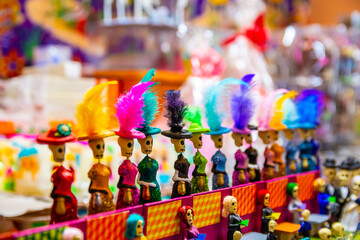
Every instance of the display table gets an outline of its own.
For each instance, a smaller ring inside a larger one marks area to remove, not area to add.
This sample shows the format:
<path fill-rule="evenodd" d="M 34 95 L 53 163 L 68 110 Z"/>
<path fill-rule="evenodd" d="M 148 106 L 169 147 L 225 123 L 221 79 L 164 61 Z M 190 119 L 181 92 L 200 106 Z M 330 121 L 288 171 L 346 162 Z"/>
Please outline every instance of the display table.
<path fill-rule="evenodd" d="M 260 240 L 265 240 L 267 239 L 267 235 L 265 234 L 260 233 L 256 232 L 252 232 L 244 234 L 242 238 L 240 239 L 245 240 L 255 240 L 253 239 Z"/>
<path fill-rule="evenodd" d="M 283 223 L 278 224 L 275 229 L 275 231 L 279 238 L 277 239 L 282 240 L 292 240 L 295 236 L 295 235 L 298 231 L 300 229 L 300 225 L 298 224 L 291 223 L 287 222 L 283 222 Z"/>
<path fill-rule="evenodd" d="M 314 236 L 317 235 L 319 229 L 328 221 L 329 217 L 327 215 L 317 214 L 311 214 L 308 221 L 311 223 L 312 227 L 310 234 L 310 236 Z M 300 221 L 303 221 L 303 218 L 301 218 Z"/>

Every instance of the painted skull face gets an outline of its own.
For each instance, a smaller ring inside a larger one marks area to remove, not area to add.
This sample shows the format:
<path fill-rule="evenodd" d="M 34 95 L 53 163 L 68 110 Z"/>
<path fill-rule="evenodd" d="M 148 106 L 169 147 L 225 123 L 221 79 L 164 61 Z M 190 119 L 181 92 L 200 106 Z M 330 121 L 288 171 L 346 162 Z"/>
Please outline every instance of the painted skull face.
<path fill-rule="evenodd" d="M 238 133 L 233 132 L 231 135 L 235 143 L 235 144 L 237 147 L 241 147 L 243 144 L 243 135 L 242 135 Z"/>
<path fill-rule="evenodd" d="M 175 139 L 171 138 L 171 142 L 174 146 L 175 150 L 177 153 L 181 153 L 185 152 L 185 139 Z"/>
<path fill-rule="evenodd" d="M 235 198 L 231 200 L 230 211 L 232 213 L 236 213 L 237 211 L 237 201 Z"/>
<path fill-rule="evenodd" d="M 277 225 L 276 221 L 272 220 L 270 220 L 268 225 L 269 231 L 270 232 L 274 232 L 275 228 L 278 224 Z"/>
<path fill-rule="evenodd" d="M 355 179 L 352 186 L 353 193 L 356 195 L 358 195 L 359 192 L 360 194 L 360 178 L 355 178 L 357 179 L 353 178 Z"/>
<path fill-rule="evenodd" d="M 202 138 L 202 134 L 200 133 L 193 133 L 193 137 L 189 139 L 191 140 L 193 144 L 196 149 L 200 149 L 202 147 L 203 143 Z"/>
<path fill-rule="evenodd" d="M 104 155 L 105 146 L 104 141 L 102 138 L 100 139 L 93 139 L 88 141 L 89 145 L 92 150 L 94 158 L 97 159 L 102 159 Z"/>
<path fill-rule="evenodd" d="M 322 240 L 331 240 L 331 232 L 330 230 L 326 228 L 323 228 L 319 230 L 319 235 L 321 239 Z"/>
<path fill-rule="evenodd" d="M 311 131 L 308 129 L 299 128 L 299 133 L 302 139 L 306 140 L 307 139 L 311 136 Z"/>
<path fill-rule="evenodd" d="M 342 186 L 348 186 L 350 183 L 350 179 L 351 181 L 352 174 L 350 170 L 342 169 L 338 172 L 338 176 L 337 176 L 339 181 L 339 185 Z"/>
<path fill-rule="evenodd" d="M 258 134 L 259 136 L 262 140 L 265 145 L 266 145 L 270 144 L 272 139 L 271 136 L 271 132 L 269 131 L 259 131 Z"/>
<path fill-rule="evenodd" d="M 242 134 L 240 135 L 244 138 L 242 139 L 245 139 L 246 143 L 251 144 L 252 142 L 252 138 L 251 133 L 247 134 Z"/>
<path fill-rule="evenodd" d="M 270 195 L 271 194 L 267 193 L 264 198 L 264 205 L 265 207 L 269 206 L 270 200 Z"/>
<path fill-rule="evenodd" d="M 65 157 L 65 144 L 60 144 L 62 145 L 49 145 L 49 148 L 52 152 L 54 161 L 60 163 L 64 161 Z"/>
<path fill-rule="evenodd" d="M 287 140 L 291 140 L 295 137 L 294 136 L 295 133 L 293 129 L 286 129 L 283 131 Z"/>
<path fill-rule="evenodd" d="M 293 190 L 293 194 L 292 195 L 294 199 L 297 199 L 298 198 L 299 190 L 298 186 L 295 186 Z"/>
<path fill-rule="evenodd" d="M 192 210 L 190 209 L 188 209 L 186 214 L 186 218 L 189 225 L 191 226 L 193 223 L 193 219 L 194 219 Z"/>
<path fill-rule="evenodd" d="M 223 146 L 223 136 L 221 135 L 211 135 L 211 138 L 214 143 L 216 148 L 219 149 L 221 149 Z"/>
<path fill-rule="evenodd" d="M 329 168 L 325 167 L 324 172 L 325 175 L 328 181 L 332 181 L 335 180 L 336 176 L 336 168 Z"/>
<path fill-rule="evenodd" d="M 324 193 L 322 192 L 325 192 L 325 181 L 324 181 L 321 179 L 319 179 L 318 182 L 318 190 L 317 188 L 318 192 Z"/>
<path fill-rule="evenodd" d="M 272 141 L 277 141 L 279 138 L 279 131 L 271 131 L 270 134 L 271 132 L 271 137 Z"/>
<path fill-rule="evenodd" d="M 344 237 L 345 235 L 344 229 L 343 225 L 339 222 L 337 222 L 333 224 L 332 227 L 333 232 L 335 237 Z"/>
<path fill-rule="evenodd" d="M 121 149 L 121 152 L 122 156 L 127 157 L 127 158 L 131 157 L 133 152 L 134 141 L 133 139 L 129 139 L 120 137 L 118 139 L 118 143 Z"/>
<path fill-rule="evenodd" d="M 139 145 L 140 143 L 142 153 L 147 155 L 150 154 L 151 154 L 153 146 L 153 139 L 151 135 L 147 135 L 149 136 L 145 136 L 147 137 L 143 139 L 138 139 Z"/>
<path fill-rule="evenodd" d="M 141 237 L 143 234 L 143 222 L 144 221 L 140 220 L 137 222 L 136 229 L 136 235 L 137 237 Z"/>

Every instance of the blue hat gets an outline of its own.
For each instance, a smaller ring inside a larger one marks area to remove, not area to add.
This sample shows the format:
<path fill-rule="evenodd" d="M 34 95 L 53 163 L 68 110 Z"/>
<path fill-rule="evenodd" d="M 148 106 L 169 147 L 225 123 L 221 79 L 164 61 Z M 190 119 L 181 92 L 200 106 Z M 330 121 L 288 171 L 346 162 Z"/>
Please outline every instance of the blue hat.
<path fill-rule="evenodd" d="M 210 132 L 205 133 L 205 134 L 210 135 L 220 135 L 225 134 L 231 132 L 231 129 L 229 128 L 220 126 L 220 128 L 216 129 L 211 129 Z"/>

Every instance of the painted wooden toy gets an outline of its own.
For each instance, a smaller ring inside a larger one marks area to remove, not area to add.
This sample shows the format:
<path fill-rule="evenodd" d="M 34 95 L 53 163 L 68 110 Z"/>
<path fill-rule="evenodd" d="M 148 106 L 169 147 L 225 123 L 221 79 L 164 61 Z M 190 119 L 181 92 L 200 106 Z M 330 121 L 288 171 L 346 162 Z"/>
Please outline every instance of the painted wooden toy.
<path fill-rule="evenodd" d="M 141 215 L 135 214 L 131 214 L 128 218 L 126 223 L 126 227 L 125 236 L 128 240 L 147 240 L 147 238 L 144 234 L 143 231 L 145 223 L 144 219 Z"/>
<path fill-rule="evenodd" d="M 269 232 L 269 222 L 272 220 L 276 220 L 280 217 L 280 213 L 274 213 L 274 212 L 270 206 L 270 192 L 267 190 L 263 189 L 259 191 L 257 197 L 258 203 L 262 205 L 263 206 L 261 212 L 261 228 L 260 232 L 266 234 Z"/>
<path fill-rule="evenodd" d="M 341 221 L 340 221 L 344 226 L 345 231 L 352 232 L 356 232 L 358 222 L 359 224 L 360 222 L 360 216 L 358 212 L 358 208 L 359 206 L 356 202 L 356 201 L 360 195 L 360 175 L 352 177 L 351 190 L 350 200 L 345 206 L 344 204 L 343 212 L 341 217 Z"/>
<path fill-rule="evenodd" d="M 223 201 L 223 206 L 222 215 L 224 218 L 228 218 L 228 225 L 227 240 L 237 240 L 241 239 L 243 234 L 242 233 L 241 227 L 245 226 L 244 222 L 241 218 L 236 212 L 237 212 L 237 199 L 233 196 L 226 196 Z"/>
<path fill-rule="evenodd" d="M 188 206 L 181 206 L 178 210 L 178 215 L 182 223 L 186 225 L 185 226 L 181 235 L 181 240 L 197 240 L 199 235 L 199 232 L 195 225 L 193 225 L 194 217 L 194 212 L 192 207 Z"/>
<path fill-rule="evenodd" d="M 298 197 L 299 192 L 299 188 L 297 184 L 295 183 L 288 183 L 286 191 L 287 191 L 287 195 L 291 197 L 291 199 L 288 205 L 288 209 L 289 211 L 292 215 L 292 222 L 298 224 L 300 223 L 300 214 L 304 209 L 305 211 L 305 206 Z"/>

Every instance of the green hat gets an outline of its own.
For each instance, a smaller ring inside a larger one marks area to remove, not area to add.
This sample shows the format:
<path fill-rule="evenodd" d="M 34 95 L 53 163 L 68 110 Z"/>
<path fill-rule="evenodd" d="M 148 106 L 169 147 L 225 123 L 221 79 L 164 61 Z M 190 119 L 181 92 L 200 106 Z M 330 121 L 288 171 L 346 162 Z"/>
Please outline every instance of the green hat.
<path fill-rule="evenodd" d="M 203 128 L 201 122 L 201 111 L 199 107 L 198 107 L 193 106 L 189 107 L 185 113 L 185 120 L 191 122 L 190 127 L 189 125 L 188 131 L 192 132 L 193 133 L 206 133 L 210 132 L 210 129 L 206 128 Z"/>

